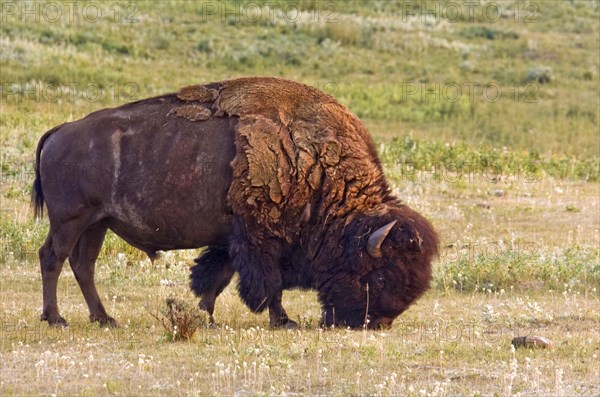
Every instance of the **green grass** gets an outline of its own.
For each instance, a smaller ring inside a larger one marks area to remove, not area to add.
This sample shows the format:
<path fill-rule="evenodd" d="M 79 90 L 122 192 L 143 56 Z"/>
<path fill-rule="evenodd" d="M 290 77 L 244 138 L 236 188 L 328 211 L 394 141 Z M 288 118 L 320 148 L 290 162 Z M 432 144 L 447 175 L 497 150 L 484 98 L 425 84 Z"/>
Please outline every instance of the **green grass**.
<path fill-rule="evenodd" d="M 268 395 L 272 394 L 391 395 L 598 395 L 600 271 L 599 199 L 600 159 L 599 125 L 600 9 L 598 1 L 500 2 L 505 16 L 492 22 L 477 7 L 472 19 L 465 12 L 452 22 L 445 13 L 456 1 L 274 2 L 274 9 L 258 9 L 249 3 L 168 0 L 99 3 L 104 16 L 93 24 L 83 16 L 80 1 L 72 17 L 50 22 L 40 14 L 40 21 L 3 13 L 0 34 L 0 394 L 157 395 Z M 274 75 L 298 80 L 334 95 L 363 120 L 375 138 L 385 172 L 396 195 L 431 219 L 441 235 L 441 255 L 434 265 L 432 289 L 385 332 L 358 332 L 318 329 L 320 311 L 314 291 L 286 291 L 283 305 L 301 326 L 299 331 L 269 331 L 267 314 L 253 315 L 240 301 L 232 284 L 218 300 L 215 314 L 221 328 L 209 329 L 205 322 L 190 341 L 172 343 L 173 335 L 149 313 L 165 313 L 165 300 L 174 297 L 194 306 L 197 299 L 188 291 L 188 268 L 198 251 L 167 252 L 153 264 L 142 254 L 109 232 L 98 262 L 98 289 L 108 311 L 122 326 L 108 331 L 87 323 L 87 308 L 67 264 L 59 282 L 59 303 L 72 328 L 56 331 L 37 321 L 41 310 L 41 280 L 36 254 L 47 233 L 47 220 L 34 222 L 29 205 L 35 147 L 42 133 L 55 125 L 79 118 L 95 110 L 177 90 L 180 86 L 247 75 Z M 542 335 L 555 342 L 552 350 L 511 350 L 510 341 L 515 335 Z M 66 12 L 68 3 L 36 2 L 38 8 L 57 3 Z M 409 14 L 409 10 L 432 10 L 429 16 Z M 251 2 L 266 7 L 267 1 Z"/>
<path fill-rule="evenodd" d="M 567 180 L 580 180 L 592 182 L 598 181 L 600 174 L 600 158 L 594 157 L 560 155 L 548 156 L 542 156 L 535 147 L 525 150 L 511 150 L 507 148 L 500 149 L 495 147 L 485 146 L 474 149 L 464 143 L 451 144 L 440 142 L 418 141 L 410 136 L 399 138 L 393 138 L 390 142 L 382 143 L 380 147 L 381 160 L 391 171 L 392 177 L 398 175 L 414 180 L 418 177 L 420 172 L 430 171 L 436 180 L 456 180 L 473 178 L 474 175 L 479 175 L 492 181 L 501 178 L 534 183 L 548 177 Z"/>
<path fill-rule="evenodd" d="M 90 23 L 76 13 L 72 21 L 30 23 L 18 18 L 9 18 L 2 25 L 2 97 L 4 110 L 0 123 L 6 133 L 0 140 L 11 144 L 15 125 L 27 125 L 28 133 L 39 133 L 62 120 L 77 118 L 98 107 L 174 90 L 183 85 L 249 74 L 279 75 L 297 79 L 312 85 L 332 87 L 331 92 L 368 122 L 376 122 L 375 135 L 390 137 L 412 130 L 415 138 L 430 141 L 461 141 L 476 149 L 483 145 L 525 150 L 534 147 L 543 155 L 583 155 L 597 159 L 598 153 L 594 132 L 599 119 L 598 84 L 598 2 L 538 2 L 537 22 L 525 23 L 508 17 L 492 23 L 479 19 L 448 23 L 442 13 L 438 25 L 425 24 L 422 18 L 409 18 L 401 4 L 347 2 L 331 3 L 331 10 L 319 3 L 300 3 L 300 19 L 265 9 L 255 21 L 246 16 L 252 9 L 241 7 L 228 18 L 208 15 L 205 2 L 156 2 L 135 3 L 137 23 L 117 23 L 113 11 L 89 28 Z M 48 84 L 74 88 L 73 99 L 52 105 L 53 119 L 45 118 L 48 95 L 44 89 Z M 547 84 L 526 81 L 530 71 L 541 66 L 551 68 L 553 79 Z M 86 100 L 88 82 L 104 90 L 97 102 Z M 39 84 L 41 94 L 32 94 L 24 88 Z M 234 3 L 218 2 L 219 7 L 236 10 Z M 434 90 L 438 95 L 421 96 L 427 90 Z M 14 113 L 29 117 L 14 120 Z M 560 15 L 560 29 L 554 19 Z M 436 8 L 431 2 L 423 7 Z"/>

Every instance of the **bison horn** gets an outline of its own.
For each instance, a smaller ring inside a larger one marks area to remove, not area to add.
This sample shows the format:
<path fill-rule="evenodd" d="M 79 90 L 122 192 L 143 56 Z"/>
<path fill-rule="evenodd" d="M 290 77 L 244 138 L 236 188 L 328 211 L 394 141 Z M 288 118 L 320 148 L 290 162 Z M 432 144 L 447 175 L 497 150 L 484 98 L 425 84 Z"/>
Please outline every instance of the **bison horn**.
<path fill-rule="evenodd" d="M 382 256 L 381 246 L 386 237 L 390 231 L 397 221 L 395 220 L 378 229 L 372 233 L 368 240 L 367 245 L 367 250 L 370 256 L 374 258 L 381 258 Z"/>

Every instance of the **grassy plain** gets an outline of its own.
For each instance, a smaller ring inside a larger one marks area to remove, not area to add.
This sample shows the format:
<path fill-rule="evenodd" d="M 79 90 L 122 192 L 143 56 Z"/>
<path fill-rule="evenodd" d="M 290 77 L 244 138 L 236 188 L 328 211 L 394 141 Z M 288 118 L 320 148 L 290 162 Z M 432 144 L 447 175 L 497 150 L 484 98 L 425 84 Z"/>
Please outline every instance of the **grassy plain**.
<path fill-rule="evenodd" d="M 254 395 L 258 394 L 401 395 L 596 395 L 600 393 L 600 193 L 599 88 L 600 46 L 598 1 L 532 2 L 501 2 L 502 16 L 496 20 L 477 6 L 471 19 L 462 2 L 257 2 L 238 5 L 230 2 L 144 1 L 99 3 L 100 18 L 84 3 L 35 2 L 39 19 L 23 13 L 24 2 L 3 2 L 0 30 L 0 179 L 0 395 Z M 38 137 L 47 129 L 98 109 L 174 90 L 188 84 L 259 73 L 296 79 L 330 92 L 360 116 L 375 137 L 388 176 L 398 196 L 430 218 L 442 236 L 442 256 L 437 260 L 432 290 L 383 333 L 318 329 L 319 309 L 314 292 L 292 291 L 284 293 L 284 305 L 302 327 L 296 331 L 269 330 L 267 316 L 250 314 L 231 285 L 217 302 L 218 329 L 201 328 L 190 342 L 173 343 L 150 313 L 161 310 L 171 295 L 195 303 L 187 288 L 188 267 L 197 252 L 166 253 L 154 264 L 113 235 L 109 235 L 98 263 L 97 282 L 108 310 L 122 325 L 109 331 L 87 323 L 86 305 L 67 265 L 60 280 L 59 302 L 71 328 L 57 331 L 37 321 L 41 308 L 41 283 L 36 252 L 47 231 L 47 221 L 35 223 L 28 205 L 32 175 L 31 163 Z M 511 350 L 510 341 L 515 335 L 542 335 L 554 341 L 552 350 Z M 461 4 L 461 17 L 448 14 L 451 4 Z M 58 4 L 62 16 L 57 18 L 47 4 Z"/>

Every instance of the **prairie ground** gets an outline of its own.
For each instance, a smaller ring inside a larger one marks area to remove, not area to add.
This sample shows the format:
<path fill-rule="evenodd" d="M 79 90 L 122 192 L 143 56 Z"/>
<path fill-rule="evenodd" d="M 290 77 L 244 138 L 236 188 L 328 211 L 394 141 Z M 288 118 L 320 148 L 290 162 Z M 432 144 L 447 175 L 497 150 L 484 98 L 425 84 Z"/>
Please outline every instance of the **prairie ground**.
<path fill-rule="evenodd" d="M 394 323 L 392 330 L 381 332 L 319 329 L 320 309 L 314 292 L 294 291 L 284 293 L 284 304 L 292 318 L 301 324 L 300 330 L 270 330 L 267 314 L 253 315 L 241 302 L 231 284 L 217 302 L 216 317 L 219 329 L 208 328 L 203 314 L 200 327 L 190 341 L 171 342 L 172 336 L 152 315 L 165 309 L 165 300 L 173 296 L 194 305 L 196 301 L 187 288 L 188 268 L 196 252 L 165 253 L 152 265 L 149 260 L 105 249 L 99 261 L 97 279 L 107 309 L 120 323 L 119 329 L 105 329 L 87 323 L 87 308 L 70 269 L 64 269 L 60 282 L 59 298 L 62 314 L 72 323 L 68 329 L 55 330 L 37 320 L 41 310 L 41 284 L 38 265 L 33 258 L 8 256 L 0 269 L 2 330 L 0 389 L 3 395 L 43 394 L 114 395 L 253 395 L 257 394 L 398 395 L 594 395 L 600 392 L 598 357 L 600 353 L 600 295 L 598 289 L 598 186 L 591 184 L 552 181 L 535 184 L 493 184 L 494 191 L 481 191 L 482 184 L 468 185 L 449 198 L 446 188 L 432 182 L 408 184 L 404 197 L 434 220 L 444 238 L 441 258 L 436 262 L 433 288 Z M 530 335 L 544 336 L 554 344 L 550 349 L 511 349 L 512 337 Z M 493 193 L 503 188 L 507 192 L 500 198 Z"/>
<path fill-rule="evenodd" d="M 1 2 L 0 45 L 0 395 L 394 395 L 435 396 L 458 395 L 600 395 L 600 138 L 599 131 L 600 14 L 598 1 L 481 2 L 468 14 L 468 2 L 428 1 L 317 2 L 313 1 L 232 2 L 171 0 L 159 2 Z M 47 233 L 48 220 L 34 221 L 29 204 L 35 147 L 43 131 L 98 109 L 176 90 L 181 86 L 245 75 L 274 75 L 299 80 L 330 93 L 361 117 L 374 137 L 387 175 L 396 195 L 428 217 L 440 232 L 442 242 L 430 291 L 398 319 L 390 330 L 374 332 L 319 328 L 320 308 L 313 291 L 286 291 L 283 300 L 289 315 L 301 325 L 299 330 L 270 330 L 267 314 L 254 315 L 240 302 L 233 282 L 216 302 L 217 328 L 207 327 L 205 314 L 199 314 L 200 327 L 189 341 L 172 342 L 174 329 L 166 329 L 156 318 L 171 297 L 184 301 L 193 315 L 196 299 L 188 290 L 189 267 L 199 251 L 166 252 L 154 263 L 110 233 L 97 264 L 97 283 L 106 308 L 121 326 L 110 330 L 88 324 L 84 300 L 66 263 L 59 284 L 59 306 L 70 327 L 56 330 L 38 321 L 41 310 L 41 280 L 36 251 Z M 553 343 L 549 349 L 512 349 L 513 336 L 541 335 Z"/>

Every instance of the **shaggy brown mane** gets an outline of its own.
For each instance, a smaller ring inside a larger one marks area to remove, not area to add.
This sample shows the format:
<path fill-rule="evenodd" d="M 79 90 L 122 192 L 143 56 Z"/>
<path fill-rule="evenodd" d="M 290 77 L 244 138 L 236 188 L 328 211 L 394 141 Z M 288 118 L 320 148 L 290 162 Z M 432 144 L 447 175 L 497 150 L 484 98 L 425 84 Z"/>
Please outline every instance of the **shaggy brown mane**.
<path fill-rule="evenodd" d="M 270 232 L 291 242 L 294 235 L 314 216 L 330 221 L 356 211 L 367 210 L 388 199 L 389 190 L 371 138 L 363 124 L 350 110 L 328 95 L 312 87 L 291 81 L 277 78 L 251 77 L 220 82 L 217 90 L 201 86 L 184 87 L 177 96 L 188 101 L 205 102 L 207 98 L 216 98 L 212 107 L 216 115 L 237 116 L 239 120 L 236 129 L 236 156 L 233 162 L 234 180 L 230 190 L 229 202 L 236 213 L 256 220 Z M 309 205 L 316 193 L 319 197 L 318 207 Z"/>

